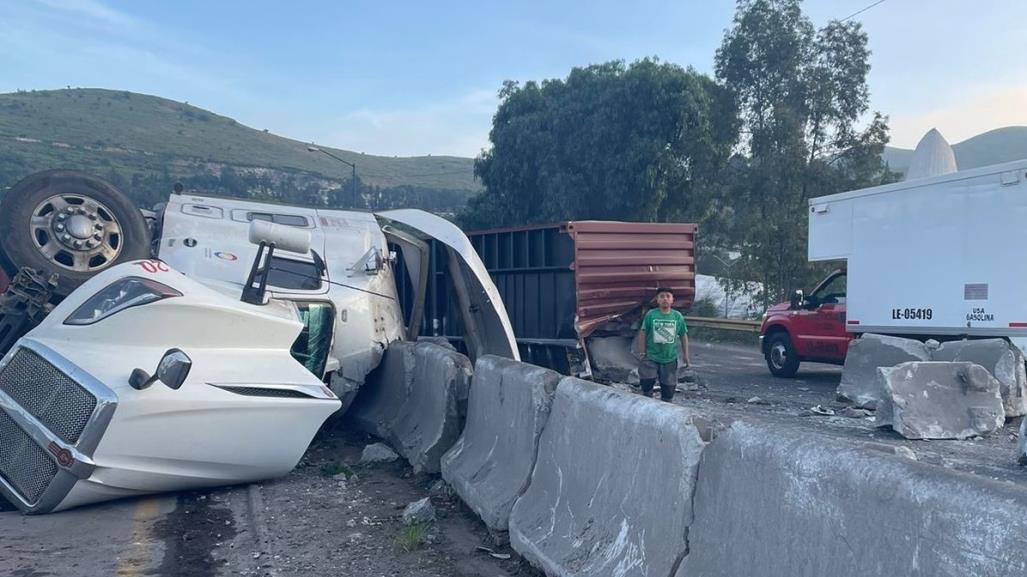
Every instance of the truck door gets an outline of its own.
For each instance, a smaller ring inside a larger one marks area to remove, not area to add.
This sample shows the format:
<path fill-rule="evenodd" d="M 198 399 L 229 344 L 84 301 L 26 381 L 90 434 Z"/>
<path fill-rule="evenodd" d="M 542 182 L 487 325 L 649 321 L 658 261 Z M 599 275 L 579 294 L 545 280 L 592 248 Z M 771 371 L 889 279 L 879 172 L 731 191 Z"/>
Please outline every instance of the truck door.
<path fill-rule="evenodd" d="M 420 210 L 400 209 L 375 214 L 380 218 L 402 224 L 440 242 L 446 249 L 448 275 L 457 298 L 463 323 L 467 349 L 472 361 L 485 353 L 520 360 L 519 353 L 512 326 L 500 295 L 480 258 L 467 237 L 458 227 L 442 218 Z"/>
<path fill-rule="evenodd" d="M 832 362 L 840 362 L 844 360 L 851 336 L 845 331 L 846 301 L 846 273 L 841 271 L 836 271 L 822 282 L 807 298 L 802 309 L 797 314 L 794 320 L 795 346 L 800 357 L 809 360 L 820 360 Z"/>

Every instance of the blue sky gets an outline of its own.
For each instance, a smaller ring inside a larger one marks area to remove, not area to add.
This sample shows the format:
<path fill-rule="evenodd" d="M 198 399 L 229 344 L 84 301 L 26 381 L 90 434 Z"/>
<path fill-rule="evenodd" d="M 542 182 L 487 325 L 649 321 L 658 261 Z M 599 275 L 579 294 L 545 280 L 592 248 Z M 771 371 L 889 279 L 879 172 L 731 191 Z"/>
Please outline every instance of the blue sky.
<path fill-rule="evenodd" d="M 497 102 L 495 94 L 504 79 L 531 80 L 565 76 L 572 66 L 651 56 L 711 73 L 713 55 L 734 13 L 734 2 L 723 0 L 549 2 L 437 1 L 433 2 L 264 1 L 230 2 L 183 0 L 0 0 L 0 92 L 73 86 L 124 89 L 185 101 L 280 135 L 373 154 L 395 155 L 446 154 L 473 156 L 484 147 Z M 954 143 L 999 126 L 1027 124 L 1027 2 L 1020 0 L 887 0 L 857 16 L 869 33 L 873 67 L 870 78 L 872 107 L 891 116 L 892 144 L 911 148 L 933 126 Z M 876 0 L 806 0 L 804 9 L 817 25 L 853 14 Z"/>

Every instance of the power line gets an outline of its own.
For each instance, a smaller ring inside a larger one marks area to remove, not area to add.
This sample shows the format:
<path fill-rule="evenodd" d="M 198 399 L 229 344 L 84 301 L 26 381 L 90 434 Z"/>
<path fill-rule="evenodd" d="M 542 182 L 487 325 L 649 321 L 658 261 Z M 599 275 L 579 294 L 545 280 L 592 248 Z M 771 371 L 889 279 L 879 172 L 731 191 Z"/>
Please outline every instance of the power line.
<path fill-rule="evenodd" d="M 886 0 L 879 0 L 871 4 L 856 12 L 840 20 L 840 22 L 844 22 L 862 13 L 867 11 L 876 6 L 881 4 Z"/>

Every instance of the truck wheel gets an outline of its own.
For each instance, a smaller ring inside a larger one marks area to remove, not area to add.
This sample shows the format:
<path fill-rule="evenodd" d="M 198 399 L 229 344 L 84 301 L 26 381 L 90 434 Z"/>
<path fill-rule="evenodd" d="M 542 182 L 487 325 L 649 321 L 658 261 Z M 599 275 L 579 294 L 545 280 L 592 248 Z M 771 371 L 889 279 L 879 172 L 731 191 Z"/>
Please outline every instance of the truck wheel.
<path fill-rule="evenodd" d="M 769 337 L 765 356 L 768 368 L 775 377 L 790 378 L 796 376 L 800 361 L 787 333 L 783 332 L 776 332 Z"/>
<path fill-rule="evenodd" d="M 15 268 L 28 267 L 59 275 L 57 293 L 64 297 L 94 275 L 116 264 L 150 257 L 149 236 L 144 218 L 134 203 L 109 183 L 81 172 L 66 170 L 51 170 L 33 174 L 16 183 L 0 201 L 0 246 L 6 258 Z"/>

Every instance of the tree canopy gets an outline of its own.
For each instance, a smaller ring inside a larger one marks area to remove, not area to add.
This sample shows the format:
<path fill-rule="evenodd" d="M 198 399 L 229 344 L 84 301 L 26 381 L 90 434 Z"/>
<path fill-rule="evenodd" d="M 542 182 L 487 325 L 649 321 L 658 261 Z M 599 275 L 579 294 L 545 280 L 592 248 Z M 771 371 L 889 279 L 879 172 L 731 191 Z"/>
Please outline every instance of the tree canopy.
<path fill-rule="evenodd" d="M 475 172 L 487 190 L 471 201 L 463 217 L 464 225 L 474 228 L 579 219 L 608 219 L 642 221 L 672 220 L 701 217 L 716 181 L 716 175 L 730 154 L 736 135 L 736 118 L 726 91 L 702 73 L 646 58 L 628 65 L 620 61 L 573 69 L 567 78 L 524 83 L 506 82 L 500 92 L 501 103 L 494 118 L 490 138 L 493 147 L 476 159 Z"/>

